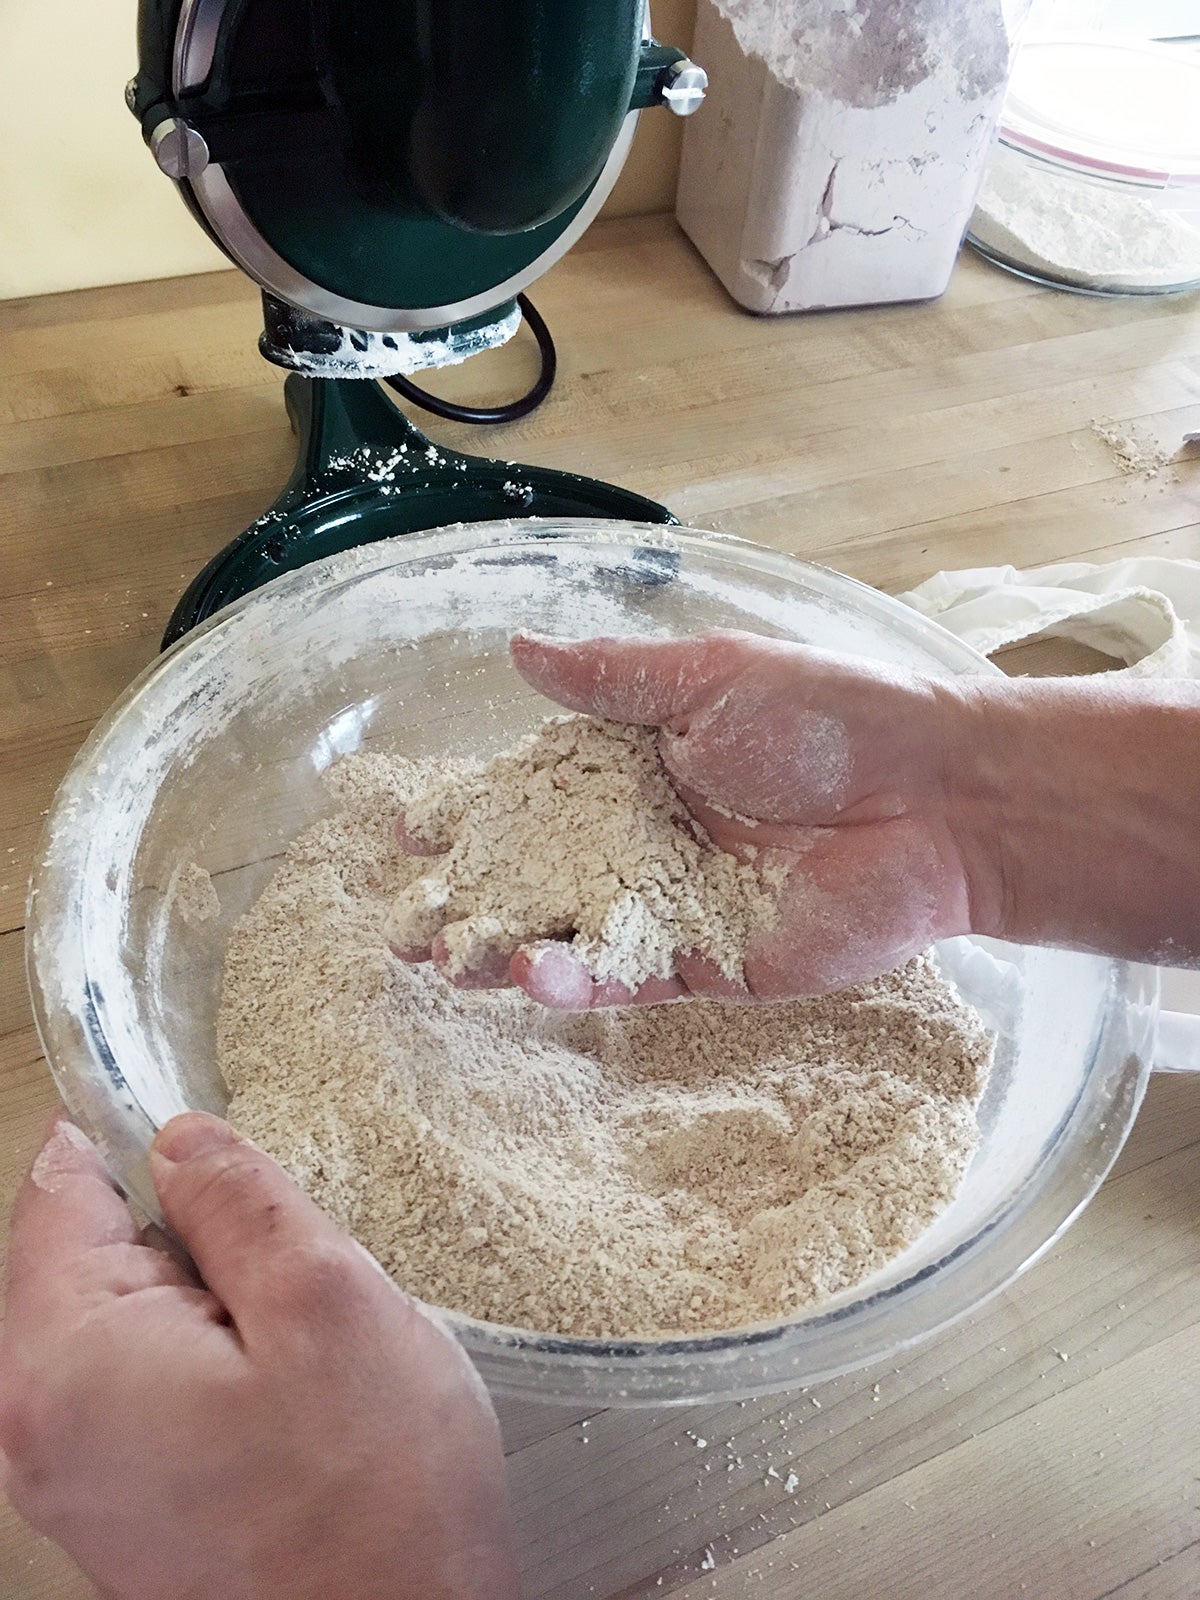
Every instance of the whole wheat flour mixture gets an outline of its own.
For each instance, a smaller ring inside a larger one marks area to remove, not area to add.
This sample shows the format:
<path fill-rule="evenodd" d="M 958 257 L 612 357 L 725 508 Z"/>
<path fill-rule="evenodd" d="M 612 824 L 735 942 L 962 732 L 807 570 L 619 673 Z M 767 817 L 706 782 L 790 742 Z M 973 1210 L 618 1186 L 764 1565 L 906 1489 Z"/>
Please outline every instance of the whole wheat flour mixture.
<path fill-rule="evenodd" d="M 218 1028 L 219 1062 L 232 1094 L 231 1121 L 268 1151 L 413 1294 L 443 1307 L 504 1324 L 574 1336 L 691 1335 L 783 1317 L 854 1284 L 917 1238 L 954 1195 L 979 1138 L 974 1109 L 988 1070 L 991 1043 L 980 1021 L 923 958 L 866 987 L 810 1002 L 747 1008 L 700 1002 L 576 1015 L 548 1013 L 517 993 L 457 991 L 428 966 L 406 966 L 389 951 L 385 931 L 392 903 L 429 867 L 397 847 L 391 823 L 415 792 L 412 764 L 374 753 L 346 758 L 328 776 L 338 810 L 303 833 L 230 942 Z"/>
<path fill-rule="evenodd" d="M 755 869 L 712 845 L 696 827 L 673 789 L 656 751 L 656 730 L 581 716 L 553 717 L 512 750 L 484 763 L 446 767 L 417 785 L 405 809 L 406 830 L 417 840 L 442 852 L 397 897 L 387 927 L 388 939 L 400 950 L 424 949 L 444 925 L 450 968 L 459 972 L 492 962 L 534 939 L 566 936 L 593 976 L 635 986 L 648 977 L 671 977 L 676 950 L 705 949 L 726 976 L 738 979 L 749 934 L 775 920 L 775 900 Z"/>

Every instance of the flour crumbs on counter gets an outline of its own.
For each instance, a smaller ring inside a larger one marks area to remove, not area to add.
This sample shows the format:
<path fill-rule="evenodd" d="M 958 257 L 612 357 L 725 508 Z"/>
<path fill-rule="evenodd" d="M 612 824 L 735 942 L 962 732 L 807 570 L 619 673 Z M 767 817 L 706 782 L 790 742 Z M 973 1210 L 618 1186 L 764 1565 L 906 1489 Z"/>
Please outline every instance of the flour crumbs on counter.
<path fill-rule="evenodd" d="M 974 1110 L 991 1060 L 986 1030 L 925 958 L 864 987 L 809 1002 L 747 1007 L 697 1002 L 579 1014 L 548 1013 L 517 992 L 459 992 L 430 967 L 399 962 L 383 937 L 391 903 L 429 864 L 400 851 L 391 822 L 411 797 L 409 763 L 374 753 L 343 759 L 328 776 L 340 809 L 304 832 L 229 942 L 218 1028 L 219 1063 L 232 1095 L 230 1121 L 269 1151 L 412 1292 L 426 1301 L 490 1321 L 561 1334 L 597 1337 L 690 1334 L 781 1319 L 855 1284 L 913 1242 L 954 1196 L 979 1138 Z"/>
<path fill-rule="evenodd" d="M 1155 477 L 1168 462 L 1170 453 L 1143 429 L 1134 424 L 1118 422 L 1109 418 L 1093 418 L 1089 425 L 1093 434 L 1109 447 L 1115 464 L 1123 475 L 1149 480 Z"/>

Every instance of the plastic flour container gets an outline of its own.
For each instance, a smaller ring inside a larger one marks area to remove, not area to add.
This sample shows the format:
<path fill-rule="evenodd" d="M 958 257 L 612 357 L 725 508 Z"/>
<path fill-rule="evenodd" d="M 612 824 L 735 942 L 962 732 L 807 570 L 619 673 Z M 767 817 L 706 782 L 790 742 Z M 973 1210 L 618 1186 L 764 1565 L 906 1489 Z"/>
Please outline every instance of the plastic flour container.
<path fill-rule="evenodd" d="M 1095 38 L 1032 41 L 1019 52 L 1001 122 L 999 143 L 986 174 L 967 238 L 974 247 L 994 263 L 1038 281 L 1096 294 L 1157 294 L 1200 287 L 1200 53 L 1170 46 Z"/>

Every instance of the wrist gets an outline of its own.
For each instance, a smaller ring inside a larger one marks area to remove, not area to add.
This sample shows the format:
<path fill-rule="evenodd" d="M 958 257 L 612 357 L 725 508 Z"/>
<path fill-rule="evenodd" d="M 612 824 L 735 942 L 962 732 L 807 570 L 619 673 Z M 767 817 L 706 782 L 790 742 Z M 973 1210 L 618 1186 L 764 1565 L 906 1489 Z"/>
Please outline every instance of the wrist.
<path fill-rule="evenodd" d="M 1200 690 L 1189 680 L 1141 680 L 1108 676 L 1096 678 L 1023 680 L 960 678 L 948 693 L 943 745 L 943 785 L 948 828 L 961 861 L 969 906 L 970 931 L 1023 943 L 1062 945 L 1141 960 L 1185 959 L 1200 947 L 1200 861 L 1196 821 L 1200 811 Z"/>
<path fill-rule="evenodd" d="M 942 787 L 947 829 L 957 854 L 966 904 L 967 932 L 1009 939 L 1018 921 L 1019 874 L 1012 832 L 1014 821 L 1014 792 L 1022 781 L 1020 707 L 1008 681 L 966 677 L 956 680 L 942 697 Z"/>

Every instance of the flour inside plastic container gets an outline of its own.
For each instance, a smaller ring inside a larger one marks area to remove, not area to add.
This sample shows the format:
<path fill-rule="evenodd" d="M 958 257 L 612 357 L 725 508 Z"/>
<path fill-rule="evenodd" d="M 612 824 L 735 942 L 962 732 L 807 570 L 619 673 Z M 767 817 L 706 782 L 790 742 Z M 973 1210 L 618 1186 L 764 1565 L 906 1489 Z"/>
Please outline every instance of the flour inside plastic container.
<path fill-rule="evenodd" d="M 752 1007 L 695 1001 L 575 1015 L 548 1012 L 514 991 L 460 992 L 429 966 L 398 961 L 386 937 L 392 908 L 431 867 L 398 848 L 392 822 L 430 787 L 432 773 L 402 758 L 377 754 L 348 756 L 329 771 L 332 813 L 306 830 L 230 938 L 218 1024 L 218 1051 L 233 1123 L 270 1153 L 411 1292 L 425 1301 L 484 1320 L 560 1335 L 607 1337 L 693 1335 L 785 1318 L 857 1284 L 913 1242 L 954 1197 L 979 1139 L 975 1110 L 990 1064 L 991 1040 L 981 1022 L 924 957 L 872 984 L 818 1000 Z"/>

